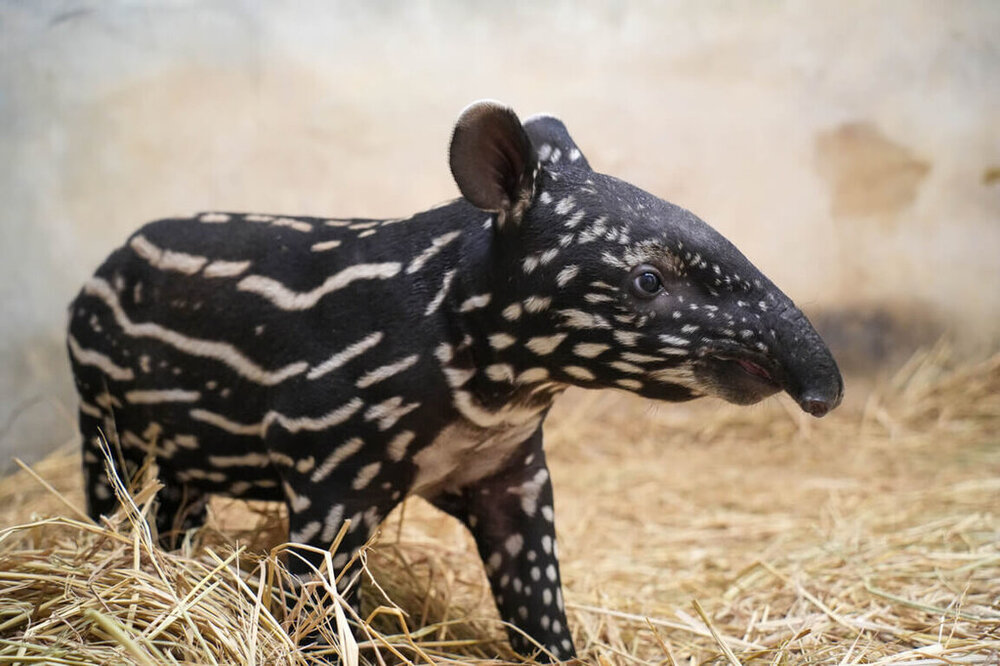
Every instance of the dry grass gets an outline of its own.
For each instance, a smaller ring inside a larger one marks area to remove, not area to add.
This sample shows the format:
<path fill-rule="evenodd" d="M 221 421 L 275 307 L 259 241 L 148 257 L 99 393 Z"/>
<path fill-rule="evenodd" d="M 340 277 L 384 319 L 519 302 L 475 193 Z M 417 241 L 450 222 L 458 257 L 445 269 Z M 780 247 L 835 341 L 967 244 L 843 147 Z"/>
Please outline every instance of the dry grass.
<path fill-rule="evenodd" d="M 821 422 L 805 418 L 782 399 L 746 410 L 709 402 L 655 406 L 623 394 L 579 392 L 566 397 L 553 413 L 547 430 L 569 616 L 583 660 L 598 663 L 762 663 L 1000 664 L 1000 356 L 957 367 L 940 345 L 870 391 L 853 388 L 854 401 Z M 350 611 L 339 605 L 329 576 L 296 590 L 280 565 L 281 512 L 224 500 L 213 503 L 213 523 L 169 554 L 152 545 L 144 519 L 156 482 L 147 483 L 112 524 L 95 526 L 78 514 L 82 501 L 77 456 L 67 451 L 34 466 L 51 491 L 24 471 L 0 482 L 0 541 L 0 663 L 164 663 L 321 664 L 327 655 L 296 650 L 295 637 L 318 628 L 353 661 L 353 639 L 342 631 Z M 416 500 L 388 519 L 377 542 L 364 556 L 366 631 L 357 650 L 361 662 L 463 662 L 494 658 L 511 659 L 470 539 L 458 525 Z"/>

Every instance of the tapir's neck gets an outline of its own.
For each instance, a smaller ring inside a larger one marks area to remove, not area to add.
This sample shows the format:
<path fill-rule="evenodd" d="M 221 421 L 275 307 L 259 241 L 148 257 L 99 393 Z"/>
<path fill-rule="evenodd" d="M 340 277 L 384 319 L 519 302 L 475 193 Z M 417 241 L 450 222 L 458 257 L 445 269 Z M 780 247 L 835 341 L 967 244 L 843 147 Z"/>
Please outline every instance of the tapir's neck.
<path fill-rule="evenodd" d="M 449 207 L 448 214 L 464 216 L 461 239 L 450 252 L 454 272 L 448 296 L 442 304 L 440 315 L 445 318 L 455 363 L 475 371 L 468 386 L 483 405 L 492 406 L 529 403 L 537 407 L 548 406 L 556 395 L 565 388 L 564 384 L 553 381 L 538 354 L 534 354 L 524 345 L 530 338 L 550 331 L 532 330 L 549 319 L 531 316 L 531 309 L 538 305 L 511 292 L 509 275 L 511 267 L 502 264 L 503 253 L 497 246 L 502 241 L 494 224 L 487 224 L 491 216 L 460 200 Z"/>

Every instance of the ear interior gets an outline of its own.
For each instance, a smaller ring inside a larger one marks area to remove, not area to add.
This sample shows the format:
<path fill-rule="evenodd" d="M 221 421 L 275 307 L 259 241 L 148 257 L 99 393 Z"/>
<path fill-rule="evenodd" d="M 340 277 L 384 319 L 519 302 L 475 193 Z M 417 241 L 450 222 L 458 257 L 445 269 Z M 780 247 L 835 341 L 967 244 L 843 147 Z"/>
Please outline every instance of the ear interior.
<path fill-rule="evenodd" d="M 530 141 L 516 114 L 509 108 L 494 101 L 480 101 L 469 106 L 462 112 L 455 126 L 450 147 L 450 168 L 461 193 L 472 204 L 483 210 L 499 212 L 517 219 L 530 202 L 533 194 L 533 180 L 537 165 Z"/>

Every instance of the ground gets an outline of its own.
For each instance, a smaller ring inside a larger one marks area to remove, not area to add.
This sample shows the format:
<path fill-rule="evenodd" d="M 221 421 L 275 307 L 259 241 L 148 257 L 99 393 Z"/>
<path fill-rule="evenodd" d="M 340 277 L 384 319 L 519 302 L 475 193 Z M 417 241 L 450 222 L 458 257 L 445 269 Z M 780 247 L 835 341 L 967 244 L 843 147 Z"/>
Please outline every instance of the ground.
<path fill-rule="evenodd" d="M 583 660 L 594 663 L 1000 663 L 1000 356 L 974 363 L 956 363 L 943 345 L 917 356 L 895 376 L 881 380 L 848 378 L 848 402 L 822 421 L 809 418 L 783 397 L 746 409 L 707 400 L 681 405 L 654 404 L 623 393 L 570 391 L 555 408 L 546 431 L 569 619 Z M 214 528 L 194 536 L 188 551 L 172 554 L 153 551 L 138 522 L 100 528 L 71 520 L 83 505 L 77 458 L 68 450 L 36 466 L 37 475 L 55 486 L 52 493 L 24 472 L 0 482 L 0 558 L 0 657 L 44 655 L 55 663 L 89 663 L 110 658 L 130 663 L 155 663 L 166 658 L 233 663 L 308 663 L 287 638 L 302 616 L 266 613 L 275 570 L 266 559 L 264 582 L 252 575 L 257 557 L 240 550 L 243 578 L 218 563 L 232 555 L 234 538 L 257 552 L 280 541 L 277 513 L 264 511 L 265 536 L 248 532 L 246 505 L 225 500 L 214 503 Z M 367 583 L 365 613 L 381 605 L 373 627 L 386 635 L 383 658 L 444 661 L 513 656 L 506 650 L 471 540 L 457 523 L 413 499 L 387 521 L 366 559 L 377 586 Z M 399 618 L 384 611 L 395 603 L 404 610 L 411 637 L 400 634 Z M 372 649 L 362 644 L 360 660 L 378 661 Z M 137 493 L 140 511 L 155 487 Z M 68 518 L 31 524 L 42 515 Z M 253 640 L 227 641 L 227 632 Z"/>

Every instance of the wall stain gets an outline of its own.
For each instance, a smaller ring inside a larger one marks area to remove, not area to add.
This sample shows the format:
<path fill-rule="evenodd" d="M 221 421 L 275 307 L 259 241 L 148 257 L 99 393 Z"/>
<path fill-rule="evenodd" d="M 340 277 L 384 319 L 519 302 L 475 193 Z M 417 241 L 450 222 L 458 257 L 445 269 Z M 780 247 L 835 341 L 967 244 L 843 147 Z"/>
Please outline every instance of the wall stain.
<path fill-rule="evenodd" d="M 834 128 L 817 134 L 815 141 L 817 170 L 832 190 L 831 209 L 835 217 L 879 216 L 879 220 L 885 227 L 894 228 L 898 220 L 896 214 L 906 209 L 915 200 L 921 184 L 931 169 L 930 163 L 917 157 L 907 147 L 893 141 L 871 122 L 856 121 L 842 124 Z"/>

